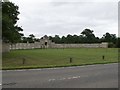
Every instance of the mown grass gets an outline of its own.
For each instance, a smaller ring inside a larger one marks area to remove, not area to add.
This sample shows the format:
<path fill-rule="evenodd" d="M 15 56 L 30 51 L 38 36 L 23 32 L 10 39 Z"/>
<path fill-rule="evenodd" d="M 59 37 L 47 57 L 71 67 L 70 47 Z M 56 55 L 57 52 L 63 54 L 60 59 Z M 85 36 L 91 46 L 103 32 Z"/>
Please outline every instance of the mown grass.
<path fill-rule="evenodd" d="M 4 53 L 2 59 L 2 69 L 16 69 L 39 68 L 57 67 L 66 66 L 70 66 L 85 65 L 96 64 L 100 64 L 113 63 L 118 62 L 118 49 L 116 48 L 78 48 L 74 49 L 43 49 L 25 50 L 15 50 L 8 53 Z M 104 61 L 102 57 L 102 56 L 104 55 L 105 56 Z M 70 58 L 72 58 L 72 63 L 70 63 Z M 25 59 L 24 65 L 23 63 L 23 59 Z"/>

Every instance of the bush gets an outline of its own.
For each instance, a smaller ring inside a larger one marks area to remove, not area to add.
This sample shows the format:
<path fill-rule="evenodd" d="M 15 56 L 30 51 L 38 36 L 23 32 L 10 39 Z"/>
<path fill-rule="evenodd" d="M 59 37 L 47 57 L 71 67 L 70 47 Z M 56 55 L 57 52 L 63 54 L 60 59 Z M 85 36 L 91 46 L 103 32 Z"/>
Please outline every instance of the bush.
<path fill-rule="evenodd" d="M 115 48 L 117 46 L 113 43 L 108 43 L 108 48 Z"/>

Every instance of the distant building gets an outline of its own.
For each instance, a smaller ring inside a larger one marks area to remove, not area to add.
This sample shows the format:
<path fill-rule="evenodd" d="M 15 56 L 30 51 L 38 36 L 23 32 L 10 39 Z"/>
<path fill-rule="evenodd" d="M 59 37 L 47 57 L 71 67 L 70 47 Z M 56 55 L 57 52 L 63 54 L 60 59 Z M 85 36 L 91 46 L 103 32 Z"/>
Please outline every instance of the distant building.
<path fill-rule="evenodd" d="M 41 48 L 49 48 L 51 46 L 52 42 L 52 41 L 48 39 L 50 38 L 46 35 L 44 36 L 40 39 L 40 42 Z"/>

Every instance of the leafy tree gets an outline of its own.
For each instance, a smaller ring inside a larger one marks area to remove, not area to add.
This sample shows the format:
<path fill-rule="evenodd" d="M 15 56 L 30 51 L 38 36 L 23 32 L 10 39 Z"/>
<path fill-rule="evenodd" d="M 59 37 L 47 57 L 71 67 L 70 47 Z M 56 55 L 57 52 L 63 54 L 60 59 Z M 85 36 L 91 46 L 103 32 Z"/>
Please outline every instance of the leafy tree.
<path fill-rule="evenodd" d="M 84 30 L 80 33 L 82 34 L 87 37 L 88 37 L 93 34 L 93 30 L 87 29 Z"/>
<path fill-rule="evenodd" d="M 88 43 L 92 43 L 95 42 L 96 39 L 94 33 L 93 35 L 93 30 L 87 29 L 84 30 L 80 33 L 84 36 L 84 40 Z"/>
<path fill-rule="evenodd" d="M 34 41 L 35 42 L 39 42 L 41 40 L 39 38 L 35 38 Z"/>
<path fill-rule="evenodd" d="M 18 15 L 20 14 L 18 10 L 18 5 L 17 7 L 14 3 L 10 2 L 2 2 L 2 38 L 4 42 L 8 42 L 15 43 L 20 41 L 22 36 L 23 36 L 23 34 L 19 32 L 23 31 L 23 29 L 17 25 L 16 24 L 18 19 L 19 21 Z"/>
<path fill-rule="evenodd" d="M 73 38 L 72 37 L 73 43 L 79 43 L 79 36 L 75 35 L 72 36 Z"/>
<path fill-rule="evenodd" d="M 33 34 L 30 34 L 29 36 L 34 42 L 35 36 Z"/>
<path fill-rule="evenodd" d="M 55 35 L 54 40 L 53 38 L 53 42 L 60 43 L 61 41 L 61 37 L 60 39 L 59 35 Z"/>
<path fill-rule="evenodd" d="M 79 43 L 84 43 L 84 39 L 83 35 L 79 35 Z"/>
<path fill-rule="evenodd" d="M 30 34 L 28 38 L 27 36 L 27 42 L 32 43 L 36 42 L 35 41 L 35 36 L 32 34 Z"/>
<path fill-rule="evenodd" d="M 108 47 L 115 47 L 117 42 L 117 38 L 115 34 L 111 34 L 107 32 L 106 35 L 105 33 L 101 39 L 102 42 L 108 42 L 109 43 Z"/>
<path fill-rule="evenodd" d="M 102 40 L 102 41 L 107 42 L 111 42 L 111 34 L 107 32 L 107 33 L 103 35 Z"/>
<path fill-rule="evenodd" d="M 28 42 L 27 37 L 22 37 L 22 43 L 27 43 Z"/>
<path fill-rule="evenodd" d="M 22 37 L 22 41 L 21 42 L 25 43 L 29 42 L 30 43 L 39 42 L 41 40 L 37 38 L 34 38 L 36 37 L 32 34 L 30 34 L 29 37 Z"/>
<path fill-rule="evenodd" d="M 120 48 L 120 37 L 118 37 L 116 41 L 116 47 L 119 48 Z"/>
<path fill-rule="evenodd" d="M 115 34 L 111 34 L 107 32 L 107 33 L 103 35 L 102 40 L 102 41 L 107 42 L 111 42 L 116 43 L 117 38 Z"/>
<path fill-rule="evenodd" d="M 53 37 L 51 36 L 49 36 L 49 38 L 53 43 Z"/>
<path fill-rule="evenodd" d="M 64 36 L 62 36 L 61 41 L 61 43 L 66 43 L 66 37 Z"/>
<path fill-rule="evenodd" d="M 68 44 L 69 43 L 73 43 L 73 40 L 71 39 L 73 39 L 72 36 L 73 35 L 68 34 L 66 38 Z"/>
<path fill-rule="evenodd" d="M 108 33 L 104 34 L 102 38 L 96 37 L 95 36 L 93 33 L 93 30 L 87 29 L 83 30 L 81 33 L 81 35 L 77 36 L 79 35 L 72 35 L 68 34 L 67 36 L 62 36 L 62 38 L 59 37 L 59 35 L 55 35 L 55 37 L 49 36 L 49 39 L 56 43 L 65 43 L 69 44 L 74 43 L 98 43 L 105 42 L 109 42 L 109 46 L 111 47 L 120 47 L 119 45 L 120 45 L 119 41 L 120 43 L 120 38 L 117 39 L 116 34 L 110 34 Z"/>

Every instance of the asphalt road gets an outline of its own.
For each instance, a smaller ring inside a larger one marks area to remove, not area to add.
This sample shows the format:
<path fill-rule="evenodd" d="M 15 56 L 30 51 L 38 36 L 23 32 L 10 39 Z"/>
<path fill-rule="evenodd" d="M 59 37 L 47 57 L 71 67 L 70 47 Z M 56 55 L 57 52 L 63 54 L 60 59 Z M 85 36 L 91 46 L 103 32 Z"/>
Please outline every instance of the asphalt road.
<path fill-rule="evenodd" d="M 3 78 L 2 87 L 5 88 L 118 88 L 118 64 L 114 64 L 116 63 L 112 64 L 96 65 L 81 66 L 75 67 L 55 68 L 47 69 L 41 69 L 25 70 L 21 70 L 13 71 L 15 70 L 9 71 L 3 71 Z"/>

